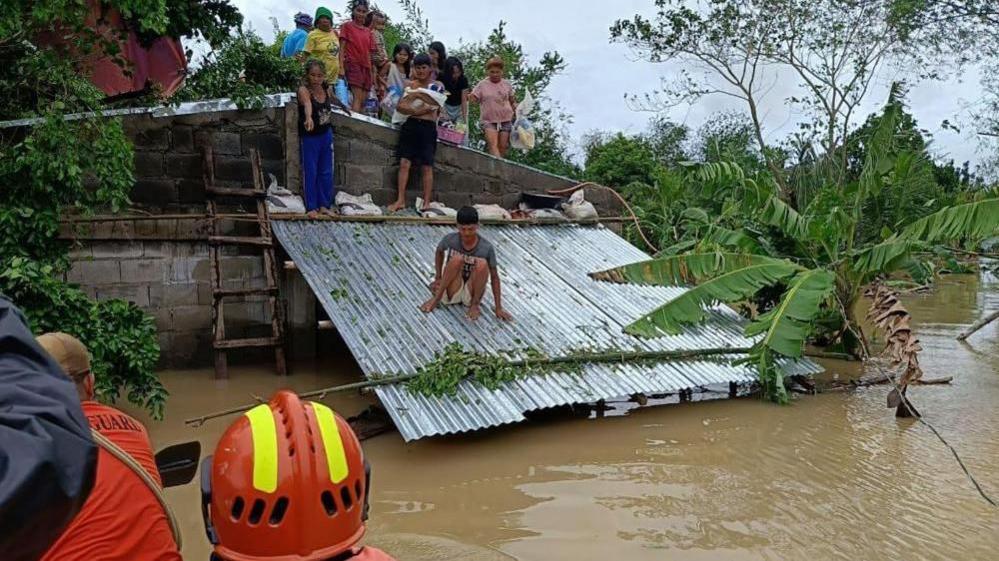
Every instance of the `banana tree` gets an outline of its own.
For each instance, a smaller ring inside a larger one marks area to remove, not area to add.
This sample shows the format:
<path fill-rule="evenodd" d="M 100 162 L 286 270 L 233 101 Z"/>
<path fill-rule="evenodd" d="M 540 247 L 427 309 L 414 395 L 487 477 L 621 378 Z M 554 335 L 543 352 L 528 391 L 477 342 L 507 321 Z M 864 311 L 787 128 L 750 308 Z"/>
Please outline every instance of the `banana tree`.
<path fill-rule="evenodd" d="M 892 232 L 886 232 L 880 243 L 859 242 L 858 230 L 864 219 L 865 201 L 890 185 L 903 188 L 919 154 L 892 152 L 893 112 L 889 109 L 873 139 L 859 180 L 847 185 L 827 185 L 800 213 L 782 199 L 775 185 L 746 178 L 738 166 L 730 164 L 703 164 L 691 172 L 703 179 L 729 179 L 736 208 L 761 226 L 777 229 L 794 247 L 782 256 L 765 250 L 766 244 L 746 244 L 747 231 L 732 231 L 718 225 L 687 251 L 590 274 L 596 280 L 647 285 L 688 285 L 691 289 L 628 325 L 624 331 L 638 336 L 654 337 L 680 333 L 684 327 L 707 320 L 707 308 L 719 302 L 731 304 L 749 301 L 766 287 L 776 287 L 781 293 L 773 307 L 751 320 L 745 328 L 746 335 L 757 339 L 747 360 L 756 364 L 765 396 L 784 404 L 789 399 L 777 363 L 778 357 L 801 358 L 806 341 L 814 334 L 820 317 L 833 316 L 841 327 L 838 334 L 850 333 L 858 344 L 857 354 L 867 355 L 866 338 L 854 309 L 866 285 L 900 271 L 915 275 L 925 274 L 919 258 L 922 252 L 941 251 L 944 243 L 956 240 L 980 240 L 999 233 L 999 198 L 984 198 L 968 203 L 947 207 Z"/>

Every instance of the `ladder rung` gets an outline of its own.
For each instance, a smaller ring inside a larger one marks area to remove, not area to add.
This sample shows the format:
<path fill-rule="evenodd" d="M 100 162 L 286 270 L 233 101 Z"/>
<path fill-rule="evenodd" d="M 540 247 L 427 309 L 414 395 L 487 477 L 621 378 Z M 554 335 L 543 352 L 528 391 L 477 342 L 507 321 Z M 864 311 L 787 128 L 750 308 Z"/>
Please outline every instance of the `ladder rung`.
<path fill-rule="evenodd" d="M 267 238 L 255 237 L 221 236 L 209 236 L 209 243 L 216 245 L 224 245 L 228 244 L 235 245 L 253 245 L 265 247 L 273 247 L 273 241 Z"/>
<path fill-rule="evenodd" d="M 266 191 L 261 191 L 253 189 L 235 188 L 211 187 L 206 188 L 207 193 L 215 195 L 237 197 L 263 198 L 267 195 Z"/>
<path fill-rule="evenodd" d="M 269 337 L 265 338 L 236 339 L 216 341 L 212 344 L 216 350 L 233 349 L 260 347 L 275 347 L 283 345 L 281 339 L 276 337 Z"/>
<path fill-rule="evenodd" d="M 217 289 L 212 292 L 216 298 L 256 295 L 265 295 L 276 294 L 279 289 L 275 286 L 270 287 L 249 288 L 239 289 Z"/>

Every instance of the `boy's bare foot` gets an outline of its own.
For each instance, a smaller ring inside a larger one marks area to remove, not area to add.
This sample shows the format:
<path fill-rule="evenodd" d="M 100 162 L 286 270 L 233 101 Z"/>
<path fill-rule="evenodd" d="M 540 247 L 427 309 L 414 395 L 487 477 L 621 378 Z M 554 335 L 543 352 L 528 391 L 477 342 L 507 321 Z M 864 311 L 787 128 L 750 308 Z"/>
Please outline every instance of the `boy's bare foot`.
<path fill-rule="evenodd" d="M 469 319 L 473 321 L 477 320 L 481 314 L 481 310 L 479 304 L 474 306 L 470 306 L 466 314 Z"/>
<path fill-rule="evenodd" d="M 427 301 L 422 305 L 420 306 L 420 310 L 425 313 L 430 313 L 436 308 L 438 304 L 432 297 L 431 299 Z"/>
<path fill-rule="evenodd" d="M 339 211 L 336 207 L 332 207 L 330 208 L 325 208 L 321 209 L 322 213 L 328 216 L 335 217 L 339 215 Z"/>
<path fill-rule="evenodd" d="M 389 205 L 387 209 L 389 213 L 394 213 L 405 207 L 405 201 L 398 201 L 398 200 L 390 205 Z"/>
<path fill-rule="evenodd" d="M 319 212 L 316 210 L 312 210 L 307 213 L 306 216 L 311 219 L 317 219 L 319 216 Z"/>

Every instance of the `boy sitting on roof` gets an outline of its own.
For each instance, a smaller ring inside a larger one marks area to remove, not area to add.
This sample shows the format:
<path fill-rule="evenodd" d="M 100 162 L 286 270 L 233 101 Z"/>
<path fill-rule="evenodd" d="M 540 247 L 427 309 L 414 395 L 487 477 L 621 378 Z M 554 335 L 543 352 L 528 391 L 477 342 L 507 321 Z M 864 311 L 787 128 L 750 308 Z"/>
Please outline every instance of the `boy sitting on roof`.
<path fill-rule="evenodd" d="M 435 278 L 430 287 L 433 297 L 419 308 L 426 313 L 432 312 L 438 305 L 462 304 L 468 307 L 467 317 L 475 321 L 481 314 L 480 304 L 483 297 L 487 280 L 491 283 L 497 319 L 511 321 L 513 316 L 502 307 L 501 287 L 494 247 L 491 243 L 478 235 L 479 219 L 476 209 L 465 206 L 457 212 L 458 231 L 445 236 L 437 247 L 435 258 Z"/>

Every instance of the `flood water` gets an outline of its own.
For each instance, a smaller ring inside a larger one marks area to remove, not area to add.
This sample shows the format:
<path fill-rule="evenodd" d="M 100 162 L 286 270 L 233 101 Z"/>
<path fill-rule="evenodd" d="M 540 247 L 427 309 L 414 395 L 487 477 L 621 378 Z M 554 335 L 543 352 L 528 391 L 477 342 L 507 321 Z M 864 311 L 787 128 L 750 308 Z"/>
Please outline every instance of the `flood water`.
<path fill-rule="evenodd" d="M 639 409 L 622 416 L 600 419 L 555 419 L 460 436 L 405 443 L 394 431 L 363 443 L 372 467 L 372 515 L 366 542 L 381 547 L 401 560 L 606 560 L 834 560 L 999 560 L 999 513 L 978 496 L 950 454 L 926 428 L 909 420 L 896 420 L 885 406 L 885 387 L 873 387 L 852 393 L 799 397 L 792 406 L 778 407 L 753 398 Z M 933 293 L 905 297 L 925 349 L 921 358 L 927 377 L 954 376 L 952 385 L 913 387 L 909 395 L 928 420 L 955 446 L 987 492 L 999 499 L 999 329 L 995 323 L 973 336 L 965 346 L 953 338 L 986 311 L 999 308 L 999 280 L 965 276 L 944 278 Z M 156 447 L 199 438 L 208 454 L 230 420 L 211 421 L 197 430 L 183 426 L 183 419 L 250 401 L 253 394 L 266 396 L 282 382 L 262 368 L 233 368 L 228 383 L 214 383 L 210 369 L 162 373 L 171 394 L 165 422 L 147 422 Z M 185 560 L 207 560 L 209 547 L 201 524 L 197 484 L 166 490 L 183 526 Z M 359 375 L 349 359 L 302 365 L 286 384 L 304 391 L 354 380 Z M 346 416 L 362 410 L 373 398 L 339 394 L 325 401 Z M 825 361 L 829 376 L 856 377 L 856 364 Z"/>

